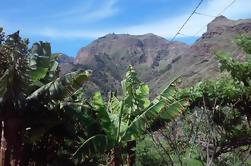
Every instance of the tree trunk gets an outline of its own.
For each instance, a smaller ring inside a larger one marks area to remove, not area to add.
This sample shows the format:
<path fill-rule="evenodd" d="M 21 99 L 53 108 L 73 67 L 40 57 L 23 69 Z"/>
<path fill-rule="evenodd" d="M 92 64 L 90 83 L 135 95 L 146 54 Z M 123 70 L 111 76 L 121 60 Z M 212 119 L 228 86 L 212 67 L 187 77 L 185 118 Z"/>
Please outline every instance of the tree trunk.
<path fill-rule="evenodd" d="M 111 160 L 108 164 L 108 166 L 121 166 L 123 164 L 121 154 L 121 147 L 119 146 L 117 146 L 113 148 L 111 152 Z"/>
<path fill-rule="evenodd" d="M 20 130 L 21 122 L 18 118 L 14 117 L 13 117 L 6 119 L 6 130 L 5 130 L 7 145 L 7 149 L 5 159 L 5 166 L 14 165 L 22 165 L 21 161 L 22 157 L 22 149 L 23 151 L 21 140 L 18 133 Z"/>
<path fill-rule="evenodd" d="M 127 162 L 128 166 L 135 166 L 136 160 L 136 154 L 135 150 L 136 146 L 136 141 L 134 140 L 135 141 L 131 141 L 127 142 L 127 154 L 128 154 L 127 158 Z"/>

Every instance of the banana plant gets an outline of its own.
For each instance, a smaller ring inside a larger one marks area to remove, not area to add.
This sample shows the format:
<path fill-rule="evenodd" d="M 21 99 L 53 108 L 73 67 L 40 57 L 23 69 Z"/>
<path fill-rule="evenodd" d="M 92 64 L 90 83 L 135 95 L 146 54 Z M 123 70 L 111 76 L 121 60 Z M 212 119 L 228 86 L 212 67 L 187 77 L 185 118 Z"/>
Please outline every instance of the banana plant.
<path fill-rule="evenodd" d="M 170 83 L 162 93 L 151 102 L 148 98 L 149 92 L 148 86 L 142 82 L 138 80 L 135 70 L 130 65 L 126 74 L 125 79 L 121 82 L 123 93 L 121 97 L 118 97 L 112 92 L 107 103 L 103 100 L 100 92 L 96 92 L 93 96 L 91 105 L 96 114 L 102 128 L 104 132 L 93 136 L 88 139 L 82 140 L 82 143 L 74 155 L 76 155 L 88 149 L 97 150 L 99 151 L 110 150 L 112 154 L 108 165 L 122 165 L 122 159 L 121 154 L 125 145 L 127 145 L 127 151 L 129 154 L 128 161 L 128 165 L 133 165 L 135 161 L 135 154 L 133 150 L 137 140 L 146 134 L 146 131 L 154 121 L 158 118 L 168 121 L 171 121 L 183 112 L 188 104 L 187 100 L 176 100 L 176 89 L 174 83 Z"/>
<path fill-rule="evenodd" d="M 41 41 L 33 44 L 31 49 L 30 50 L 30 62 L 31 74 L 33 82 L 33 85 L 37 87 L 41 86 L 56 79 L 59 75 L 59 65 L 57 61 L 60 56 L 59 54 L 52 54 L 51 51 L 50 43 Z"/>
<path fill-rule="evenodd" d="M 77 121 L 71 122 L 71 116 L 79 117 L 75 115 L 79 113 L 76 105 L 80 103 L 71 99 L 86 80 L 90 77 L 91 73 L 90 71 L 81 71 L 73 72 L 59 78 L 59 66 L 56 60 L 59 56 L 51 54 L 50 44 L 42 42 L 34 44 L 30 50 L 28 47 L 28 40 L 20 38 L 19 31 L 11 35 L 5 36 L 0 27 L 0 120 L 5 121 L 6 127 L 6 137 L 8 144 L 6 156 L 10 156 L 11 150 L 14 154 L 13 158 L 21 162 L 20 165 L 28 165 L 28 163 L 21 163 L 24 161 L 28 161 L 28 159 L 23 159 L 17 154 L 22 154 L 26 150 L 32 150 L 27 152 L 27 153 L 35 155 L 33 149 L 37 149 L 38 153 L 47 145 L 51 145 L 55 144 L 66 137 L 66 122 L 70 121 L 73 126 Z M 39 142 L 47 141 L 50 140 L 56 140 L 56 141 L 44 144 L 39 144 Z M 58 126 L 61 126 L 62 130 L 56 134 L 54 129 L 58 129 Z M 6 162 L 9 162 L 10 158 L 6 158 Z M 43 162 L 41 154 L 39 159 Z M 24 147 L 31 147 L 30 149 L 22 148 Z M 83 103 L 81 103 L 81 107 L 83 107 Z M 51 155 L 55 151 L 51 151 Z M 71 105 L 72 110 L 68 105 Z M 44 155 L 47 155 L 46 150 Z"/>

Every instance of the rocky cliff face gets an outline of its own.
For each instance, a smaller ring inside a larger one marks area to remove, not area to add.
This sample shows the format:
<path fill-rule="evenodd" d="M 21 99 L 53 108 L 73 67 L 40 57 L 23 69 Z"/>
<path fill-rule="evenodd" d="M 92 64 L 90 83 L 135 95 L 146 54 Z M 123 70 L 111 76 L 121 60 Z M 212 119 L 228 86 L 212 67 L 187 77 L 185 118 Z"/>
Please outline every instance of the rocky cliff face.
<path fill-rule="evenodd" d="M 218 63 L 215 58 L 215 54 L 218 52 L 226 52 L 238 58 L 243 57 L 243 52 L 237 46 L 234 42 L 234 38 L 235 38 L 239 35 L 251 35 L 251 19 L 241 20 L 233 21 L 235 20 L 230 20 L 223 16 L 220 16 L 213 20 L 212 22 L 208 24 L 207 28 L 207 32 L 203 34 L 201 38 L 200 38 L 191 46 L 189 50 L 189 54 L 193 56 L 191 58 L 193 61 L 193 67 L 191 67 L 191 70 L 186 73 L 190 76 L 187 80 L 188 85 L 189 84 L 205 78 L 215 78 L 218 74 Z"/>
<path fill-rule="evenodd" d="M 129 64 L 133 65 L 137 71 L 140 78 L 144 81 L 149 84 L 151 89 L 156 93 L 164 87 L 168 82 L 181 75 L 184 81 L 183 85 L 190 85 L 202 79 L 213 78 L 218 75 L 218 64 L 214 57 L 215 53 L 219 51 L 229 52 L 237 57 L 242 55 L 242 53 L 232 41 L 237 35 L 244 34 L 251 35 L 251 19 L 232 21 L 234 20 L 229 20 L 223 16 L 220 16 L 207 25 L 207 32 L 192 45 L 187 45 L 181 42 L 171 42 L 161 37 L 151 34 L 139 35 L 117 34 L 109 34 L 94 41 L 88 46 L 81 48 L 73 63 L 64 62 L 63 71 L 68 72 L 69 70 L 64 68 L 70 67 L 71 71 L 79 68 L 88 69 L 92 69 L 94 73 L 88 88 L 90 92 L 100 89 L 103 93 L 107 93 L 109 91 L 119 89 L 121 80 L 124 75 Z"/>

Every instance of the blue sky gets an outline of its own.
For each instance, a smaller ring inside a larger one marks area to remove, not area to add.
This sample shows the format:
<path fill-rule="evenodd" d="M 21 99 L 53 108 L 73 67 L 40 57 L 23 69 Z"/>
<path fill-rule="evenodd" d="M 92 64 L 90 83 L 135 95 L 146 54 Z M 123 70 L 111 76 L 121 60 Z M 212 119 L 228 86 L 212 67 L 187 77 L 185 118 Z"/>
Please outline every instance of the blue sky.
<path fill-rule="evenodd" d="M 108 33 L 124 33 L 136 35 L 148 33 L 153 33 L 169 39 L 174 35 L 200 0 L 63 0 L 1 0 L 0 13 L 0 26 L 4 27 L 7 34 L 20 29 L 23 37 L 29 38 L 31 42 L 40 41 L 48 41 L 51 43 L 53 52 L 60 52 L 65 53 L 71 56 L 75 56 L 80 48 L 88 44 L 95 39 Z M 198 15 L 194 15 L 181 32 L 187 35 L 186 37 L 178 36 L 177 40 L 183 41 L 190 43 L 200 36 L 206 29 L 206 24 L 214 18 Z M 222 14 L 232 19 L 240 19 L 251 18 L 251 0 L 237 0 L 234 4 Z M 215 16 L 219 14 L 222 9 L 232 2 L 232 0 L 204 0 L 198 11 L 205 14 Z"/>

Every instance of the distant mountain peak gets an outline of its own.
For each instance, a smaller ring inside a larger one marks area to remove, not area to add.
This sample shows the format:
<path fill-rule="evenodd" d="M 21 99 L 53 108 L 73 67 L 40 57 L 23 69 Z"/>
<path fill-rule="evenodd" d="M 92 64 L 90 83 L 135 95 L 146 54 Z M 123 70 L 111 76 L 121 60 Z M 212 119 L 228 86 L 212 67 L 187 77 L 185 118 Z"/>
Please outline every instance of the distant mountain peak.
<path fill-rule="evenodd" d="M 152 33 L 148 33 L 140 35 L 137 35 L 123 34 L 109 33 L 97 39 L 113 38 L 117 38 L 124 37 L 124 38 L 129 37 L 135 38 L 146 37 L 144 38 L 148 37 L 152 37 L 163 38 L 157 35 Z"/>
<path fill-rule="evenodd" d="M 217 76 L 218 72 L 218 64 L 214 57 L 215 52 L 219 51 L 234 52 L 237 47 L 232 41 L 238 34 L 247 34 L 251 35 L 251 19 L 231 20 L 223 16 L 219 16 L 209 23 L 207 31 L 192 45 L 187 45 L 181 42 L 173 41 L 171 42 L 160 36 L 150 33 L 139 35 L 119 34 L 111 33 L 97 39 L 87 46 L 80 49 L 78 54 L 74 61 L 74 65 L 65 63 L 67 71 L 78 68 L 88 69 L 92 69 L 94 72 L 92 79 L 92 85 L 95 89 L 87 89 L 91 92 L 95 91 L 99 89 L 104 93 L 117 90 L 120 86 L 120 82 L 129 64 L 132 64 L 138 73 L 139 77 L 145 82 L 150 85 L 150 88 L 155 92 L 162 89 L 169 81 L 178 76 L 182 76 L 187 80 L 183 83 L 186 85 L 192 84 L 203 79 Z M 234 55 L 238 57 L 240 53 Z"/>
<path fill-rule="evenodd" d="M 218 16 L 211 22 L 217 21 L 219 21 L 230 20 L 228 18 L 222 15 Z"/>
<path fill-rule="evenodd" d="M 232 27 L 241 26 L 239 25 L 250 27 L 250 22 L 251 20 L 249 19 L 232 20 L 227 18 L 228 17 L 222 16 L 218 16 L 207 25 L 207 33 L 212 32 L 221 31 L 221 32 Z M 233 31 L 237 31 L 241 31 L 240 27 L 239 29 L 235 29 L 235 30 L 233 28 Z"/>

